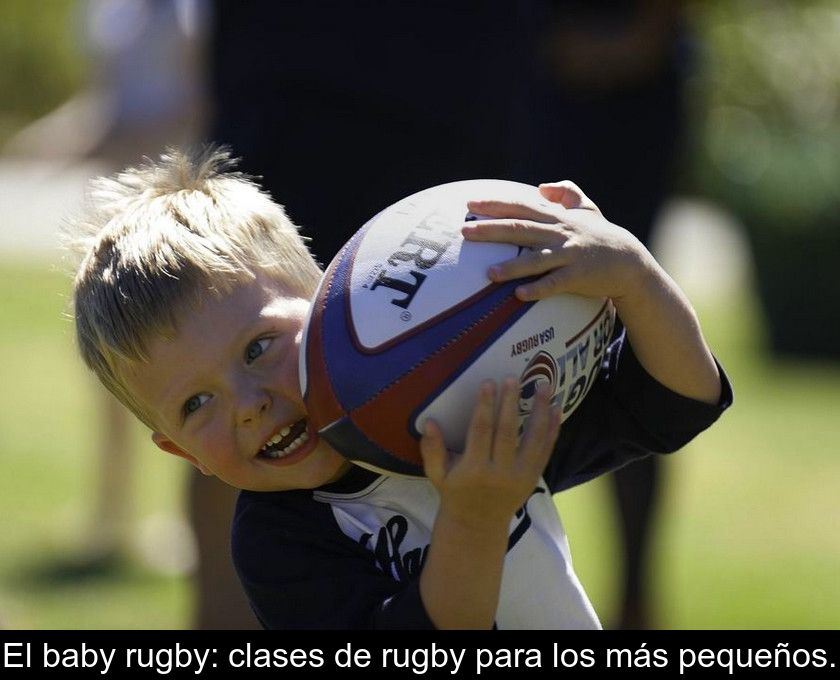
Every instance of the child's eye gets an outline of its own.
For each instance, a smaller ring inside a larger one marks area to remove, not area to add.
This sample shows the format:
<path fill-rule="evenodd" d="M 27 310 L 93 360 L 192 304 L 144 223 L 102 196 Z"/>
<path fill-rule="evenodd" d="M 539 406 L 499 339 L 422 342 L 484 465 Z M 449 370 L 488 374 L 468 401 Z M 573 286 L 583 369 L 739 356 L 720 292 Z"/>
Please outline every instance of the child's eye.
<path fill-rule="evenodd" d="M 261 338 L 263 339 L 256 340 L 249 344 L 246 350 L 246 363 L 250 364 L 266 351 L 271 342 L 271 338 Z"/>
<path fill-rule="evenodd" d="M 183 409 L 184 414 L 188 416 L 200 408 L 210 397 L 206 394 L 200 394 L 191 396 L 185 403 Z"/>

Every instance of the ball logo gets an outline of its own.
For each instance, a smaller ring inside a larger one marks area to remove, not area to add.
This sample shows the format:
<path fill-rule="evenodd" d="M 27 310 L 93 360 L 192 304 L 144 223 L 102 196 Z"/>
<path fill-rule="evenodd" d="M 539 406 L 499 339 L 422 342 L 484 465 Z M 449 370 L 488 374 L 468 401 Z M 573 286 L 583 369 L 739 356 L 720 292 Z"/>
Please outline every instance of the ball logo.
<path fill-rule="evenodd" d="M 441 242 L 422 237 L 413 232 L 400 244 L 400 249 L 392 253 L 387 260 L 387 264 L 396 269 L 404 266 L 413 267 L 422 270 L 428 270 L 435 266 L 451 244 L 451 240 Z M 407 273 L 412 277 L 412 282 L 387 274 L 384 270 L 380 270 L 379 275 L 368 289 L 372 291 L 382 286 L 404 294 L 405 298 L 395 297 L 390 300 L 390 303 L 406 310 L 411 303 L 420 287 L 427 278 L 427 274 L 410 268 Z M 426 224 L 422 224 L 417 227 L 428 230 L 432 229 Z"/>
<path fill-rule="evenodd" d="M 520 378 L 519 415 L 524 416 L 530 414 L 532 410 L 537 388 L 540 383 L 548 383 L 552 395 L 556 392 L 557 384 L 557 366 L 553 357 L 545 351 L 539 351 L 528 363 Z"/>
<path fill-rule="evenodd" d="M 548 383 L 550 391 L 552 404 L 562 404 L 564 415 L 569 414 L 584 397 L 594 382 L 607 349 L 614 322 L 611 305 L 605 303 L 596 317 L 581 333 L 566 343 L 565 350 L 555 356 L 551 353 L 554 336 L 553 327 L 527 337 L 512 344 L 511 357 L 515 356 L 546 343 L 545 348 L 538 351 L 531 357 L 520 377 L 519 415 L 522 420 L 521 431 L 528 416 L 532 410 L 537 388 L 540 383 Z"/>

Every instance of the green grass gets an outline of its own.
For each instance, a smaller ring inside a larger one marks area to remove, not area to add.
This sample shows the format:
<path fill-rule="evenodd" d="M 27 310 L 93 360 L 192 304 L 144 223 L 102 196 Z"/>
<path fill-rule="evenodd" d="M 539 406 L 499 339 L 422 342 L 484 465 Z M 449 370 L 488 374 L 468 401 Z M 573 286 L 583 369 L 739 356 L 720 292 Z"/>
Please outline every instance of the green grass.
<path fill-rule="evenodd" d="M 840 475 L 840 427 L 834 412 L 840 401 L 840 365 L 773 361 L 761 351 L 762 336 L 752 297 L 745 297 L 700 310 L 711 344 L 733 380 L 737 404 L 684 451 L 666 459 L 652 572 L 658 626 L 670 628 L 793 628 L 840 627 L 840 503 L 837 492 Z M 81 581 L 44 581 L 37 573 L 64 556 L 77 554 L 93 509 L 94 464 L 100 420 L 96 387 L 75 356 L 71 324 L 62 318 L 68 282 L 64 275 L 36 267 L 0 264 L 0 374 L 5 388 L 0 393 L 0 620 L 7 628 L 176 628 L 188 625 L 192 594 L 188 578 L 158 573 L 138 563 L 110 578 Z M 606 625 L 613 621 L 620 563 L 614 540 L 614 517 L 608 484 L 602 479 L 557 497 L 570 538 L 577 570 Z M 135 529 L 155 516 L 182 517 L 184 467 L 155 451 L 139 426 L 131 434 L 138 472 L 133 512 Z"/>
<path fill-rule="evenodd" d="M 64 274 L 41 267 L 4 265 L 0 267 L 0 370 L 4 387 L 0 395 L 0 624 L 12 628 L 88 628 L 181 627 L 188 621 L 191 593 L 187 578 L 158 573 L 138 563 L 112 577 L 78 581 L 46 578 L 45 573 L 60 561 L 80 555 L 88 526 L 93 520 L 93 488 L 96 482 L 95 459 L 101 426 L 99 388 L 85 370 L 75 352 L 71 323 L 64 316 L 69 281 Z M 136 467 L 133 515 L 136 528 L 157 515 L 180 517 L 184 467 L 154 451 L 140 427 L 132 427 L 130 451 L 114 451 Z"/>
<path fill-rule="evenodd" d="M 659 628 L 837 628 L 840 624 L 840 502 L 837 491 L 840 474 L 840 424 L 835 413 L 840 400 L 840 364 L 773 360 L 762 350 L 763 334 L 753 298 L 747 296 L 699 310 L 708 339 L 733 381 L 736 403 L 716 424 L 682 451 L 666 459 L 651 576 Z M 614 519 L 609 488 L 603 479 L 557 497 L 571 539 L 577 570 L 607 625 L 614 620 L 620 563 L 614 540 Z"/>

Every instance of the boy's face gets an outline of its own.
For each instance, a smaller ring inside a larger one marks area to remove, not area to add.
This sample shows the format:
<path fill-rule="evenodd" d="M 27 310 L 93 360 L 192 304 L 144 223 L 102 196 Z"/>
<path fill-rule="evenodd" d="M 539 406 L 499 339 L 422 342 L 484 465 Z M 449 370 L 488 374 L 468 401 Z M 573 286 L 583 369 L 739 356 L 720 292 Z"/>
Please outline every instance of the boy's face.
<path fill-rule="evenodd" d="M 152 437 L 159 448 L 187 459 L 206 474 L 213 474 L 234 487 L 259 491 L 314 488 L 340 477 L 351 464 L 311 430 L 299 386 L 298 357 L 308 301 L 287 291 L 284 286 L 260 274 L 255 281 L 238 284 L 231 294 L 216 298 L 208 295 L 201 307 L 180 319 L 177 336 L 172 340 L 157 338 L 149 346 L 149 363 L 132 362 L 125 374 L 127 386 L 144 406 L 159 428 Z"/>

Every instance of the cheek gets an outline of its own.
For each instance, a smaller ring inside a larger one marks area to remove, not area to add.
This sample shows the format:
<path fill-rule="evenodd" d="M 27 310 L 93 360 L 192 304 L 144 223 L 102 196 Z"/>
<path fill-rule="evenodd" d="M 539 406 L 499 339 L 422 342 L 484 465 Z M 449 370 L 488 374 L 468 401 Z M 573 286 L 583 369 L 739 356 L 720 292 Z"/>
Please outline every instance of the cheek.
<path fill-rule="evenodd" d="M 237 450 L 233 431 L 224 425 L 221 418 L 216 418 L 211 422 L 206 424 L 190 443 L 197 452 L 200 459 L 211 467 L 219 462 L 224 460 Z"/>
<path fill-rule="evenodd" d="M 291 351 L 287 352 L 278 366 L 278 375 L 282 385 L 283 394 L 291 401 L 302 406 L 303 402 L 300 385 L 297 347 L 293 347 Z"/>

